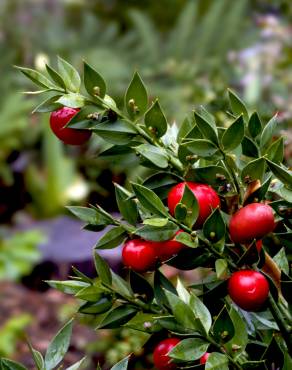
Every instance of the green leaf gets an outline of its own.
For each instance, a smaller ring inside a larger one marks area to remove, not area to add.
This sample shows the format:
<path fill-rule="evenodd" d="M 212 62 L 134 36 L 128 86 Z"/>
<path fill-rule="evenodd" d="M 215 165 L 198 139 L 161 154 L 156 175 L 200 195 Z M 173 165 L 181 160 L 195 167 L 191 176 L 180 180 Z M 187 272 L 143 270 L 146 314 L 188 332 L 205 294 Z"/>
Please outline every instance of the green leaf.
<path fill-rule="evenodd" d="M 156 215 L 168 217 L 169 216 L 165 206 L 164 205 L 158 196 L 151 190 L 141 185 L 133 183 L 132 186 L 136 196 L 139 201 L 143 207 L 145 207 L 147 210 Z"/>
<path fill-rule="evenodd" d="M 133 225 L 136 225 L 138 217 L 138 213 L 137 206 L 134 200 L 129 198 L 133 195 L 120 185 L 115 183 L 114 182 L 115 189 L 116 203 L 117 201 L 118 208 L 123 218 L 128 222 Z"/>
<path fill-rule="evenodd" d="M 283 184 L 287 185 L 288 188 L 292 189 L 292 173 L 282 166 L 277 165 L 277 164 L 270 161 L 266 159 L 267 162 L 270 169 L 273 173 L 275 177 L 279 179 Z"/>
<path fill-rule="evenodd" d="M 152 301 L 154 297 L 154 293 L 153 289 L 151 285 L 144 277 L 132 270 L 130 272 L 130 284 L 134 294 L 137 294 L 143 297 L 144 301 L 146 299 L 147 303 Z"/>
<path fill-rule="evenodd" d="M 175 294 L 177 294 L 176 290 L 172 283 L 158 270 L 156 270 L 154 274 L 154 292 L 155 298 L 158 304 L 162 306 L 168 306 L 168 302 L 167 298 L 165 294 L 165 290 L 167 290 Z"/>
<path fill-rule="evenodd" d="M 153 226 L 147 225 L 143 226 L 135 231 L 134 234 L 139 236 L 143 239 L 151 241 L 158 241 L 156 242 L 165 241 L 172 239 L 177 231 L 179 230 L 179 227 L 175 224 L 173 222 L 169 221 L 166 226 L 160 227 Z"/>
<path fill-rule="evenodd" d="M 163 227 L 167 225 L 168 223 L 168 219 L 166 218 L 148 218 L 150 219 L 145 219 L 143 222 L 144 225 L 147 225 L 157 227 Z"/>
<path fill-rule="evenodd" d="M 89 284 L 82 281 L 71 280 L 65 281 L 50 280 L 45 282 L 51 287 L 67 294 L 75 294 L 79 292 L 81 290 L 89 286 Z"/>
<path fill-rule="evenodd" d="M 112 286 L 115 292 L 116 292 L 122 296 L 123 297 L 133 297 L 133 293 L 129 284 L 117 274 L 115 273 L 111 270 L 112 282 Z"/>
<path fill-rule="evenodd" d="M 245 136 L 242 141 L 241 146 L 242 144 L 242 154 L 249 157 L 258 158 L 259 156 L 259 150 L 256 144 L 256 143 L 246 136 Z"/>
<path fill-rule="evenodd" d="M 222 137 L 222 144 L 224 148 L 224 150 L 228 151 L 232 151 L 233 150 L 240 145 L 244 137 L 244 132 L 245 130 L 243 116 L 241 115 L 230 125 L 224 133 Z"/>
<path fill-rule="evenodd" d="M 50 343 L 47 350 L 45 357 L 45 366 L 47 370 L 54 369 L 61 361 L 65 355 L 69 347 L 71 334 L 72 332 L 73 319 L 72 319 L 62 327 Z"/>
<path fill-rule="evenodd" d="M 94 285 L 90 285 L 78 291 L 75 295 L 76 298 L 84 300 L 91 302 L 96 302 L 101 296 L 104 291 L 104 289 L 100 286 Z"/>
<path fill-rule="evenodd" d="M 183 325 L 183 327 L 190 329 L 198 330 L 198 323 L 191 308 L 185 303 L 176 295 L 167 290 L 164 290 L 165 294 L 167 298 L 173 314 L 175 318 L 179 324 Z"/>
<path fill-rule="evenodd" d="M 235 329 L 232 321 L 226 306 L 224 306 L 217 317 L 213 325 L 212 330 L 214 338 L 217 343 L 225 343 L 231 340 L 233 337 L 235 333 Z"/>
<path fill-rule="evenodd" d="M 224 355 L 216 352 L 212 352 L 208 358 L 206 363 L 205 366 L 205 370 L 229 370 L 228 363 L 228 358 Z"/>
<path fill-rule="evenodd" d="M 281 248 L 279 252 L 273 257 L 274 262 L 276 262 L 276 263 L 280 269 L 280 270 L 284 271 L 288 276 L 289 272 L 289 264 L 285 251 L 285 247 Z"/>
<path fill-rule="evenodd" d="M 84 61 L 84 85 L 88 94 L 93 96 L 97 95 L 102 98 L 105 96 L 106 90 L 106 84 L 102 76 L 96 71 L 88 64 Z M 94 90 L 98 87 L 99 91 L 98 93 Z"/>
<path fill-rule="evenodd" d="M 188 212 L 187 208 L 184 204 L 180 203 L 178 203 L 175 208 L 175 210 L 174 215 L 177 220 L 181 222 L 184 221 L 187 216 L 187 212 Z"/>
<path fill-rule="evenodd" d="M 65 91 L 66 91 L 66 87 L 65 83 L 63 79 L 57 71 L 48 65 L 46 63 L 46 69 L 48 73 L 54 82 Z"/>
<path fill-rule="evenodd" d="M 226 260 L 224 259 L 217 259 L 215 262 L 215 269 L 217 277 L 217 278 L 221 280 L 226 279 L 226 278 L 228 274 L 228 264 Z"/>
<path fill-rule="evenodd" d="M 253 112 L 251 116 L 248 123 L 248 128 L 250 135 L 254 138 L 255 138 L 261 133 L 262 129 L 262 124 L 259 116 L 257 112 Z"/>
<path fill-rule="evenodd" d="M 79 308 L 78 312 L 85 314 L 98 315 L 109 311 L 113 304 L 111 297 L 107 296 L 101 296 L 97 301 L 93 303 L 91 302 L 87 302 Z"/>
<path fill-rule="evenodd" d="M 152 190 L 158 195 L 160 199 L 166 199 L 168 195 L 169 191 L 177 182 L 182 181 L 181 177 L 178 176 L 172 173 L 171 173 L 164 171 L 160 171 L 162 172 L 157 172 L 153 175 L 144 180 L 143 185 L 148 188 Z"/>
<path fill-rule="evenodd" d="M 177 281 L 176 290 L 180 299 L 182 299 L 183 302 L 187 304 L 189 304 L 190 298 L 190 294 L 178 276 Z"/>
<path fill-rule="evenodd" d="M 114 221 L 112 217 L 103 213 L 96 209 L 84 207 L 76 206 L 67 206 L 66 208 L 78 218 L 83 221 L 89 224 L 96 225 L 109 225 Z"/>
<path fill-rule="evenodd" d="M 196 237 L 193 237 L 189 234 L 185 232 L 181 232 L 175 236 L 175 240 L 191 248 L 196 248 L 198 245 L 198 239 L 197 241 Z"/>
<path fill-rule="evenodd" d="M 95 127 L 93 131 L 103 139 L 108 142 L 112 144 L 119 145 L 127 145 L 137 133 L 136 129 L 129 122 L 118 120 L 114 122 L 104 122 L 99 124 Z"/>
<path fill-rule="evenodd" d="M 245 350 L 245 348 L 248 342 L 248 333 L 247 328 L 245 322 L 234 307 L 232 305 L 229 312 L 229 314 L 231 319 L 233 323 L 235 331 L 234 337 L 223 346 L 229 350 L 227 351 L 231 354 L 235 352 L 234 351 L 235 345 L 237 349 L 235 353 L 238 355 Z"/>
<path fill-rule="evenodd" d="M 247 122 L 249 118 L 247 109 L 244 103 L 243 102 L 232 90 L 228 89 L 229 99 L 231 108 L 233 113 L 237 116 L 242 114 L 245 122 L 246 121 Z"/>
<path fill-rule="evenodd" d="M 70 64 L 66 61 L 60 57 L 58 57 L 58 64 L 59 72 L 63 79 L 67 89 L 71 92 L 76 93 L 80 90 L 81 80 L 79 74 L 75 68 Z"/>
<path fill-rule="evenodd" d="M 43 113 L 55 111 L 62 107 L 62 104 L 56 102 L 61 97 L 61 95 L 57 95 L 47 99 L 37 106 L 32 112 L 33 113 L 37 112 L 38 113 Z"/>
<path fill-rule="evenodd" d="M 0 369 L 3 370 L 29 370 L 21 364 L 17 362 L 13 361 L 9 359 L 4 358 L 0 358 Z"/>
<path fill-rule="evenodd" d="M 266 167 L 265 160 L 262 156 L 261 158 L 256 159 L 249 162 L 242 170 L 241 177 L 243 182 L 249 183 L 255 180 L 259 180 L 262 181 L 264 176 Z"/>
<path fill-rule="evenodd" d="M 125 324 L 124 323 L 124 327 L 140 331 L 140 332 L 149 333 L 153 333 L 161 331 L 162 329 L 161 325 L 159 324 L 159 320 L 161 316 L 162 315 L 158 315 L 158 317 L 153 316 L 153 312 L 152 314 L 148 313 L 138 312 L 130 321 Z"/>
<path fill-rule="evenodd" d="M 135 72 L 135 73 L 127 89 L 125 96 L 125 105 L 129 115 L 133 117 L 144 114 L 147 108 L 148 102 L 148 97 L 146 88 L 138 72 Z M 133 101 L 133 106 L 131 103 L 132 99 Z"/>
<path fill-rule="evenodd" d="M 216 125 L 211 124 L 202 116 L 197 112 L 195 110 L 194 114 L 195 120 L 198 127 L 204 137 L 204 138 L 208 139 L 212 142 L 216 144 L 218 144 L 218 137 Z"/>
<path fill-rule="evenodd" d="M 187 148 L 190 152 L 200 157 L 207 158 L 212 156 L 216 153 L 219 157 L 218 147 L 210 141 L 209 140 L 201 139 L 196 139 L 198 140 L 193 140 L 182 145 L 183 146 Z"/>
<path fill-rule="evenodd" d="M 217 186 L 221 184 L 223 182 L 228 180 L 229 176 L 228 172 L 221 166 L 211 165 L 208 166 L 195 168 L 193 171 L 189 171 L 189 173 L 186 180 L 190 181 L 202 183 L 206 183 L 213 186 Z"/>
<path fill-rule="evenodd" d="M 42 354 L 38 351 L 34 349 L 29 341 L 28 340 L 28 345 L 32 356 L 37 369 L 40 370 L 44 370 L 44 360 Z M 2 370 L 1 366 L 0 367 Z"/>
<path fill-rule="evenodd" d="M 178 133 L 177 138 L 178 143 L 181 143 L 183 138 L 185 138 L 188 133 L 190 132 L 194 125 L 192 121 L 187 117 L 186 117 L 180 126 L 179 129 Z"/>
<path fill-rule="evenodd" d="M 137 312 L 137 308 L 133 306 L 127 305 L 123 305 L 115 308 L 108 312 L 108 313 L 104 318 L 100 324 L 99 323 L 98 329 L 112 329 L 121 327 L 123 325 L 128 322 L 131 318 L 135 316 Z"/>
<path fill-rule="evenodd" d="M 135 151 L 145 158 L 151 162 L 156 166 L 160 168 L 167 168 L 168 166 L 168 156 L 166 151 L 162 148 L 160 148 L 150 144 L 142 144 L 140 145 L 135 147 Z"/>
<path fill-rule="evenodd" d="M 87 357 L 83 357 L 81 360 L 67 368 L 65 369 L 68 370 L 79 370 L 80 368 L 83 364 L 86 358 Z"/>
<path fill-rule="evenodd" d="M 72 118 L 65 126 L 65 127 L 69 127 L 77 129 L 83 129 L 95 127 L 97 124 L 97 122 L 87 117 L 91 114 L 98 114 L 97 109 L 99 109 L 95 106 L 91 105 L 86 105 L 75 114 Z"/>
<path fill-rule="evenodd" d="M 267 158 L 271 161 L 276 163 L 280 163 L 283 161 L 284 155 L 284 141 L 283 137 L 280 137 L 279 139 L 272 143 L 268 149 L 267 148 L 266 154 Z"/>
<path fill-rule="evenodd" d="M 186 338 L 188 339 L 181 340 L 168 354 L 168 356 L 175 359 L 179 361 L 193 361 L 199 359 L 207 350 L 209 346 L 209 343 L 199 338 Z"/>
<path fill-rule="evenodd" d="M 127 236 L 127 232 L 125 230 L 122 226 L 117 226 L 112 228 L 108 231 L 100 238 L 95 247 L 97 249 L 110 249 L 118 247 L 119 245 L 123 243 Z"/>
<path fill-rule="evenodd" d="M 15 66 L 19 70 L 27 77 L 33 82 L 37 85 L 44 88 L 56 90 L 57 86 L 53 84 L 52 83 L 49 79 L 39 72 L 35 70 L 27 68 Z"/>
<path fill-rule="evenodd" d="M 112 278 L 110 269 L 107 263 L 98 253 L 94 252 L 94 262 L 97 273 L 101 280 L 104 284 L 111 285 L 112 283 Z"/>
<path fill-rule="evenodd" d="M 261 150 L 263 150 L 269 146 L 272 140 L 274 132 L 276 128 L 277 124 L 277 114 L 275 114 L 266 125 L 263 130 L 261 135 L 260 142 L 260 146 Z"/>
<path fill-rule="evenodd" d="M 168 127 L 166 118 L 164 114 L 158 101 L 157 99 L 150 108 L 145 114 L 144 122 L 149 131 L 156 137 L 160 138 L 162 136 L 166 133 Z"/>
<path fill-rule="evenodd" d="M 292 359 L 288 353 L 289 352 L 285 352 L 284 355 L 284 365 L 282 369 L 283 370 L 287 370 L 292 369 Z"/>
<path fill-rule="evenodd" d="M 203 233 L 206 238 L 213 242 L 217 242 L 223 238 L 225 234 L 226 230 L 226 226 L 224 220 L 220 211 L 219 208 L 216 208 L 209 217 L 208 217 L 203 226 Z"/>
<path fill-rule="evenodd" d="M 128 368 L 128 366 L 129 356 L 128 356 L 122 360 L 112 367 L 111 370 L 127 370 Z"/>
<path fill-rule="evenodd" d="M 183 196 L 182 197 L 180 203 L 184 205 L 187 209 L 187 214 L 184 220 L 184 222 L 187 226 L 192 227 L 195 223 L 198 217 L 199 213 L 199 205 L 197 199 L 194 194 L 190 189 L 187 184 L 185 184 Z"/>
<path fill-rule="evenodd" d="M 85 98 L 81 95 L 77 93 L 69 93 L 60 97 L 56 102 L 61 104 L 64 106 L 72 108 L 80 108 L 84 106 L 85 104 Z"/>
<path fill-rule="evenodd" d="M 190 302 L 189 304 L 195 316 L 199 321 L 201 325 L 202 328 L 204 328 L 206 334 L 208 334 L 210 329 L 212 325 L 212 318 L 211 314 L 206 306 L 201 300 L 199 297 L 198 297 L 193 293 L 192 293 L 190 298 Z"/>

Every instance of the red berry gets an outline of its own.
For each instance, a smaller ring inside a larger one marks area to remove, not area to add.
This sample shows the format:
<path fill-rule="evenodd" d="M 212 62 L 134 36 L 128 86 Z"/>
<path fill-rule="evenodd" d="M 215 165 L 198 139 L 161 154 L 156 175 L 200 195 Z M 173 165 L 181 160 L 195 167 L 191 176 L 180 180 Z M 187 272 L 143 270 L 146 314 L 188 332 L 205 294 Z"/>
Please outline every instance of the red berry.
<path fill-rule="evenodd" d="M 234 243 L 246 243 L 250 242 L 254 239 L 260 239 L 269 233 L 273 231 L 275 224 L 273 212 L 272 208 L 268 205 L 260 203 L 251 203 L 237 211 L 231 218 L 229 226 L 230 237 Z"/>
<path fill-rule="evenodd" d="M 191 182 L 183 182 L 174 186 L 170 191 L 168 195 L 168 207 L 171 214 L 174 215 L 176 205 L 180 202 L 184 192 L 185 185 L 187 184 L 190 189 L 194 194 L 197 199 L 199 206 L 199 215 L 195 225 L 196 228 L 201 228 L 208 217 L 211 214 L 212 210 L 219 206 L 220 206 L 220 199 L 216 192 L 209 185 Z"/>
<path fill-rule="evenodd" d="M 152 242 L 157 256 L 160 260 L 164 261 L 169 259 L 174 255 L 179 254 L 180 250 L 184 248 L 184 244 L 181 243 L 175 240 L 175 236 L 180 233 L 184 231 L 183 230 L 179 230 L 172 239 L 167 241 L 161 242 Z"/>
<path fill-rule="evenodd" d="M 154 268 L 155 264 L 157 258 L 155 250 L 151 242 L 146 241 L 141 239 L 134 239 L 126 242 L 123 247 L 122 253 L 122 257 L 124 265 L 138 272 L 145 272 Z"/>
<path fill-rule="evenodd" d="M 242 270 L 234 273 L 232 275 L 228 282 L 228 291 L 231 298 L 239 307 L 247 311 L 255 311 L 261 308 L 265 302 L 268 296 L 269 292 L 269 284 L 267 280 L 264 275 L 256 271 L 250 270 Z"/>
<path fill-rule="evenodd" d="M 200 359 L 200 364 L 205 364 L 206 363 L 208 358 L 210 355 L 209 351 L 208 353 L 207 351 Z"/>
<path fill-rule="evenodd" d="M 66 144 L 73 145 L 81 145 L 88 141 L 91 135 L 91 131 L 83 129 L 75 129 L 64 127 L 80 109 L 76 109 L 67 107 L 64 107 L 60 109 L 51 113 L 50 118 L 50 126 L 55 135 Z"/>
<path fill-rule="evenodd" d="M 171 338 L 163 340 L 159 343 L 158 343 L 154 350 L 153 357 L 154 364 L 157 369 L 160 370 L 173 370 L 177 369 L 177 365 L 174 363 L 172 361 L 168 354 L 180 341 L 180 339 L 176 338 Z"/>

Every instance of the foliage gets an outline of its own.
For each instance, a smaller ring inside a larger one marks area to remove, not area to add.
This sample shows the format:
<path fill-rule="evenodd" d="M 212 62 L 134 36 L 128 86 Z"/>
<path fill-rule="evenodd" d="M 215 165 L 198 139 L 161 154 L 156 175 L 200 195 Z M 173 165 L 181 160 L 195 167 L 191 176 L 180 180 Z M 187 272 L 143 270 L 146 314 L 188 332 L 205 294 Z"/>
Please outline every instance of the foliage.
<path fill-rule="evenodd" d="M 50 93 L 50 101 L 46 100 L 36 111 L 53 111 L 58 104 L 81 108 L 77 118 L 68 123 L 68 127 L 88 129 L 110 143 L 112 155 L 119 157 L 122 149 L 137 154 L 142 165 L 152 169 L 152 176 L 147 179 L 137 179 L 126 189 L 119 186 L 116 195 L 121 217 L 116 219 L 99 206 L 68 208 L 90 228 L 100 230 L 111 224 L 111 229 L 104 234 L 95 247 L 94 258 L 98 279 L 90 279 L 75 269 L 76 276 L 67 281 L 50 281 L 50 285 L 66 293 L 75 295 L 83 301 L 79 308 L 81 314 L 93 316 L 98 329 L 110 329 L 125 326 L 147 333 L 151 336 L 174 334 L 182 340 L 169 354 L 179 367 L 193 366 L 207 348 L 213 353 L 207 361 L 207 368 L 212 369 L 220 363 L 221 368 L 228 369 L 288 367 L 291 360 L 291 296 L 289 289 L 292 280 L 287 269 L 291 240 L 291 207 L 292 173 L 281 163 L 283 158 L 283 141 L 273 142 L 273 138 L 277 117 L 272 117 L 264 126 L 258 115 L 250 112 L 243 102 L 233 91 L 228 90 L 231 110 L 228 128 L 218 127 L 213 116 L 203 107 L 195 111 L 193 117 L 186 119 L 180 129 L 169 125 L 165 114 L 157 103 L 150 105 L 147 90 L 139 75 L 135 74 L 125 94 L 125 110 L 121 110 L 107 94 L 105 82 L 97 72 L 90 78 L 98 82 L 102 88 L 85 85 L 87 95 L 81 87 L 79 75 L 74 67 L 58 58 L 60 78 L 52 80 L 27 68 L 19 68 L 21 72 L 43 88 L 42 93 Z M 176 238 L 187 246 L 177 255 L 164 262 L 181 270 L 194 270 L 199 267 L 210 268 L 208 277 L 187 287 L 178 279 L 176 287 L 159 271 L 159 263 L 148 278 L 131 271 L 129 280 L 124 280 L 113 272 L 98 253 L 99 249 L 116 247 L 128 237 L 137 238 L 143 229 L 143 238 L 152 241 L 164 241 L 173 237 L 178 229 L 185 231 Z M 264 237 L 264 248 L 259 253 L 253 241 L 249 247 L 232 243 L 228 230 L 229 219 L 238 208 L 250 203 L 268 201 L 276 214 L 277 226 L 273 233 Z M 269 281 L 270 292 L 267 304 L 258 312 L 246 312 L 231 302 L 226 290 L 226 283 L 232 272 L 243 268 L 261 271 Z M 171 185 L 185 180 L 210 184 L 221 197 L 221 209 L 215 208 L 200 230 L 193 229 L 198 216 L 198 201 L 187 185 L 175 215 L 171 215 L 164 202 Z M 88 107 L 93 107 L 95 114 L 88 114 Z M 86 65 L 84 71 L 84 81 L 89 70 Z M 139 286 L 135 283 L 139 278 Z"/>
<path fill-rule="evenodd" d="M 41 255 L 38 246 L 44 239 L 44 236 L 38 230 L 30 230 L 32 231 L 18 232 L 10 236 L 2 236 L 0 242 L 0 281 L 11 280 L 16 280 L 30 273 L 35 264 L 40 260 Z"/>

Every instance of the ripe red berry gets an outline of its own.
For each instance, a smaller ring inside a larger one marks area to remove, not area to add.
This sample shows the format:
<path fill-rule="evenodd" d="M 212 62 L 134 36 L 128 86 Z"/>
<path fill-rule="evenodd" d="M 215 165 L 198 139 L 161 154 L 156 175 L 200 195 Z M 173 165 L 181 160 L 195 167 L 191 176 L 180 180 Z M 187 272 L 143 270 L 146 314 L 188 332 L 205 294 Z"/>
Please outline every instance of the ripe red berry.
<path fill-rule="evenodd" d="M 180 341 L 180 339 L 176 338 L 169 338 L 164 340 L 163 340 L 157 344 L 154 350 L 153 357 L 154 364 L 157 369 L 160 370 L 173 370 L 177 369 L 177 365 L 174 363 L 172 361 L 168 354 Z"/>
<path fill-rule="evenodd" d="M 160 242 L 152 242 L 156 253 L 157 257 L 162 261 L 168 260 L 170 258 L 174 255 L 179 254 L 180 250 L 184 248 L 184 244 L 181 243 L 175 240 L 175 236 L 180 233 L 184 231 L 180 230 L 179 230 L 171 240 Z"/>
<path fill-rule="evenodd" d="M 209 351 L 208 353 L 207 351 L 200 359 L 200 364 L 205 364 L 206 363 L 208 358 L 210 355 Z"/>
<path fill-rule="evenodd" d="M 237 211 L 231 218 L 229 225 L 230 236 L 233 242 L 238 243 L 246 243 L 250 242 L 254 239 L 260 239 L 270 232 L 272 232 L 275 226 L 274 216 L 272 208 L 268 205 L 260 203 L 251 203 Z"/>
<path fill-rule="evenodd" d="M 155 250 L 151 242 L 146 241 L 141 239 L 134 239 L 126 242 L 123 247 L 122 254 L 122 258 L 124 265 L 138 272 L 145 272 L 154 268 L 155 264 L 157 258 Z"/>
<path fill-rule="evenodd" d="M 55 135 L 66 144 L 73 145 L 81 145 L 88 141 L 91 135 L 91 131 L 83 129 L 74 129 L 65 127 L 66 125 L 79 110 L 80 109 L 76 109 L 67 107 L 64 107 L 60 109 L 51 113 L 50 118 L 50 126 Z"/>
<path fill-rule="evenodd" d="M 256 271 L 250 270 L 242 270 L 234 273 L 232 275 L 228 282 L 228 291 L 231 298 L 239 307 L 247 311 L 255 311 L 261 308 L 265 302 L 268 296 L 269 292 L 269 284 L 267 280 L 264 275 Z"/>
<path fill-rule="evenodd" d="M 171 214 L 174 215 L 176 205 L 180 202 L 184 192 L 185 187 L 186 183 L 190 189 L 194 194 L 197 199 L 199 206 L 199 215 L 195 225 L 196 228 L 201 228 L 208 217 L 211 214 L 212 210 L 219 206 L 220 206 L 220 199 L 215 190 L 208 185 L 204 184 L 197 183 L 191 182 L 183 182 L 174 186 L 170 191 L 168 195 L 168 207 Z"/>

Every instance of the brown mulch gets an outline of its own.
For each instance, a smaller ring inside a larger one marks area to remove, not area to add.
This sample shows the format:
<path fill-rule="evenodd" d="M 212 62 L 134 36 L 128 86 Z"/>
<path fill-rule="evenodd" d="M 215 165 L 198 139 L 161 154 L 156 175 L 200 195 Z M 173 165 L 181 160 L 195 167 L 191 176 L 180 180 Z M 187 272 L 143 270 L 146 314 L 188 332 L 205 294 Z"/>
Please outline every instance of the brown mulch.
<path fill-rule="evenodd" d="M 45 292 L 40 292 L 29 290 L 21 285 L 9 282 L 0 283 L 0 329 L 8 319 L 26 313 L 32 315 L 32 320 L 26 330 L 26 334 L 29 338 L 34 348 L 44 354 L 50 341 L 63 324 L 60 319 L 60 307 L 67 305 L 77 305 L 73 298 L 55 290 L 51 289 Z M 85 344 L 97 339 L 96 335 L 94 331 L 87 327 L 77 324 L 74 324 L 74 335 L 72 335 L 69 351 L 65 358 L 64 367 L 71 365 L 81 359 L 85 353 Z M 22 363 L 30 369 L 34 369 L 33 362 L 27 345 L 24 339 L 19 341 L 16 353 L 13 359 Z"/>

